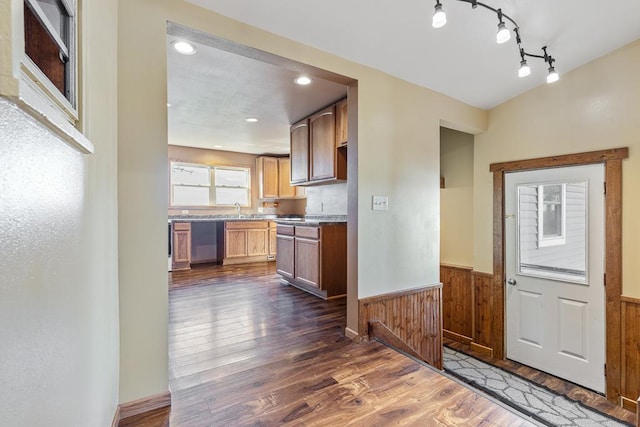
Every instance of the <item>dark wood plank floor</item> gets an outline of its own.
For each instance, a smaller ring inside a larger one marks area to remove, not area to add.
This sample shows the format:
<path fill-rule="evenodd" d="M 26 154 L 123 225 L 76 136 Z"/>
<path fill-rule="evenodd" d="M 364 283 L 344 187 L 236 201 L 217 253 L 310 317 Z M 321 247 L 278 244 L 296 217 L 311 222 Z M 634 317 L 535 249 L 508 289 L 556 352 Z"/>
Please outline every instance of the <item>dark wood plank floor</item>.
<path fill-rule="evenodd" d="M 172 404 L 170 414 L 162 410 L 122 421 L 120 426 L 274 426 L 278 425 L 331 426 L 523 426 L 531 424 L 517 415 L 444 376 L 377 342 L 357 344 L 344 337 L 345 317 L 345 300 L 325 301 L 279 282 L 273 263 L 242 266 L 201 266 L 186 272 L 172 273 L 169 300 L 169 349 Z"/>

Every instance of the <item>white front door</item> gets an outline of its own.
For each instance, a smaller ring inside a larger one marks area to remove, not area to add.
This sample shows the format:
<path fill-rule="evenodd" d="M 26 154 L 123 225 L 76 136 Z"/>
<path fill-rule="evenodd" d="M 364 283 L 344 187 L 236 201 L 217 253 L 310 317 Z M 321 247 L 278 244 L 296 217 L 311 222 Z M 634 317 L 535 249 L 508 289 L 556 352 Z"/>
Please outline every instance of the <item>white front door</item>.
<path fill-rule="evenodd" d="M 587 165 L 509 173 L 505 174 L 505 250 L 507 358 L 555 375 L 599 392 L 605 392 L 604 364 L 605 360 L 604 218 L 604 165 Z"/>

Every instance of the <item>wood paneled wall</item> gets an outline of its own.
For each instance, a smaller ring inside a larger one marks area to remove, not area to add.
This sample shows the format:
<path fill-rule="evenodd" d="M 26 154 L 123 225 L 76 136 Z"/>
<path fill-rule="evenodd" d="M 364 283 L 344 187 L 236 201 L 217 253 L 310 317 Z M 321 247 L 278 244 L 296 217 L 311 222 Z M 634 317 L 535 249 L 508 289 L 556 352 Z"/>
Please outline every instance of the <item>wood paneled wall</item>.
<path fill-rule="evenodd" d="M 359 300 L 359 326 L 360 334 L 368 334 L 369 323 L 378 322 L 382 324 L 418 354 L 422 360 L 437 368 L 442 370 L 442 285 L 438 284 L 400 292 L 381 295 Z"/>
<path fill-rule="evenodd" d="M 496 341 L 501 341 L 504 334 L 504 324 L 496 314 L 500 309 L 503 300 L 502 289 L 495 285 L 493 275 L 474 271 L 469 267 L 464 267 L 442 264 L 440 268 L 441 279 L 443 286 L 443 334 L 449 338 L 469 344 L 477 350 L 493 356 L 495 347 L 502 345 Z"/>
<path fill-rule="evenodd" d="M 640 299 L 632 298 L 623 296 L 621 299 L 621 354 L 622 358 L 621 362 L 621 394 L 627 402 L 636 404 L 636 410 L 640 411 L 637 407 L 638 399 L 640 395 Z"/>

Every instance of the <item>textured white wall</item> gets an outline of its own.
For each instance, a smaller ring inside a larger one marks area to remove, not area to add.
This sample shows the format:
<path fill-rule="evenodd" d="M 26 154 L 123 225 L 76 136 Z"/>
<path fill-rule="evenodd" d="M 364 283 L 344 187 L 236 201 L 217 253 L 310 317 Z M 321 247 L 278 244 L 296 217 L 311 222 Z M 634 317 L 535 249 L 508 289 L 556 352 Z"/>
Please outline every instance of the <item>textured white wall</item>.
<path fill-rule="evenodd" d="M 118 292 L 116 136 L 116 78 L 117 0 L 107 0 L 99 2 L 83 2 L 82 9 L 84 54 L 81 63 L 83 72 L 81 114 L 84 133 L 95 144 L 95 155 L 82 155 L 7 101 L 0 101 L 0 425 L 27 427 L 54 426 L 87 427 L 110 425 L 118 403 L 119 347 Z M 0 0 L 1 11 L 10 1 Z"/>

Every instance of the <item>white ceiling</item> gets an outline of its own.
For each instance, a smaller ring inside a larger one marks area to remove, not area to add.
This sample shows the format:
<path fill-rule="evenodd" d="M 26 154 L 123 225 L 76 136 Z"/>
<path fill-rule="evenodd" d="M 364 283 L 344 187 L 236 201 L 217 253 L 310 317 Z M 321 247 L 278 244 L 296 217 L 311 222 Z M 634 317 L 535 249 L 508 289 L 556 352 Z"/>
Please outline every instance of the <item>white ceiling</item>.
<path fill-rule="evenodd" d="M 346 86 L 315 77 L 309 86 L 297 86 L 294 81 L 301 73 L 287 68 L 212 47 L 204 43 L 193 42 L 196 37 L 188 37 L 198 50 L 195 55 L 181 55 L 170 46 L 173 40 L 186 38 L 168 35 L 168 104 L 168 140 L 170 145 L 177 145 L 258 154 L 285 154 L 289 152 L 289 126 L 325 106 L 346 96 Z M 244 120 L 250 117 L 258 118 L 259 122 L 249 123 Z"/>
<path fill-rule="evenodd" d="M 262 0 L 187 0 L 193 3 L 248 24 L 383 71 L 418 85 L 432 89 L 479 108 L 490 109 L 545 82 L 547 65 L 541 60 L 529 59 L 533 74 L 526 78 L 516 77 L 520 59 L 514 39 L 503 45 L 495 44 L 497 18 L 494 13 L 480 7 L 474 10 L 470 4 L 454 0 L 441 0 L 448 19 L 446 27 L 437 30 L 430 26 L 435 0 L 405 0 L 401 2 L 368 0 L 325 0 L 313 3 L 297 0 L 266 1 Z M 169 144 L 212 148 L 218 144 L 231 151 L 285 153 L 288 149 L 288 124 L 322 107 L 345 93 L 344 86 L 328 82 L 309 88 L 294 87 L 290 84 L 296 73 L 275 65 L 249 59 L 229 52 L 199 46 L 198 55 L 180 57 L 169 49 L 169 102 L 173 104 L 169 111 Z M 486 4 L 503 10 L 519 24 L 524 49 L 532 53 L 541 54 L 541 47 L 547 45 L 561 79 L 563 74 L 615 49 L 640 38 L 640 1 L 636 0 L 484 0 Z M 246 116 L 258 116 L 262 120 L 254 125 L 243 122 Z"/>

